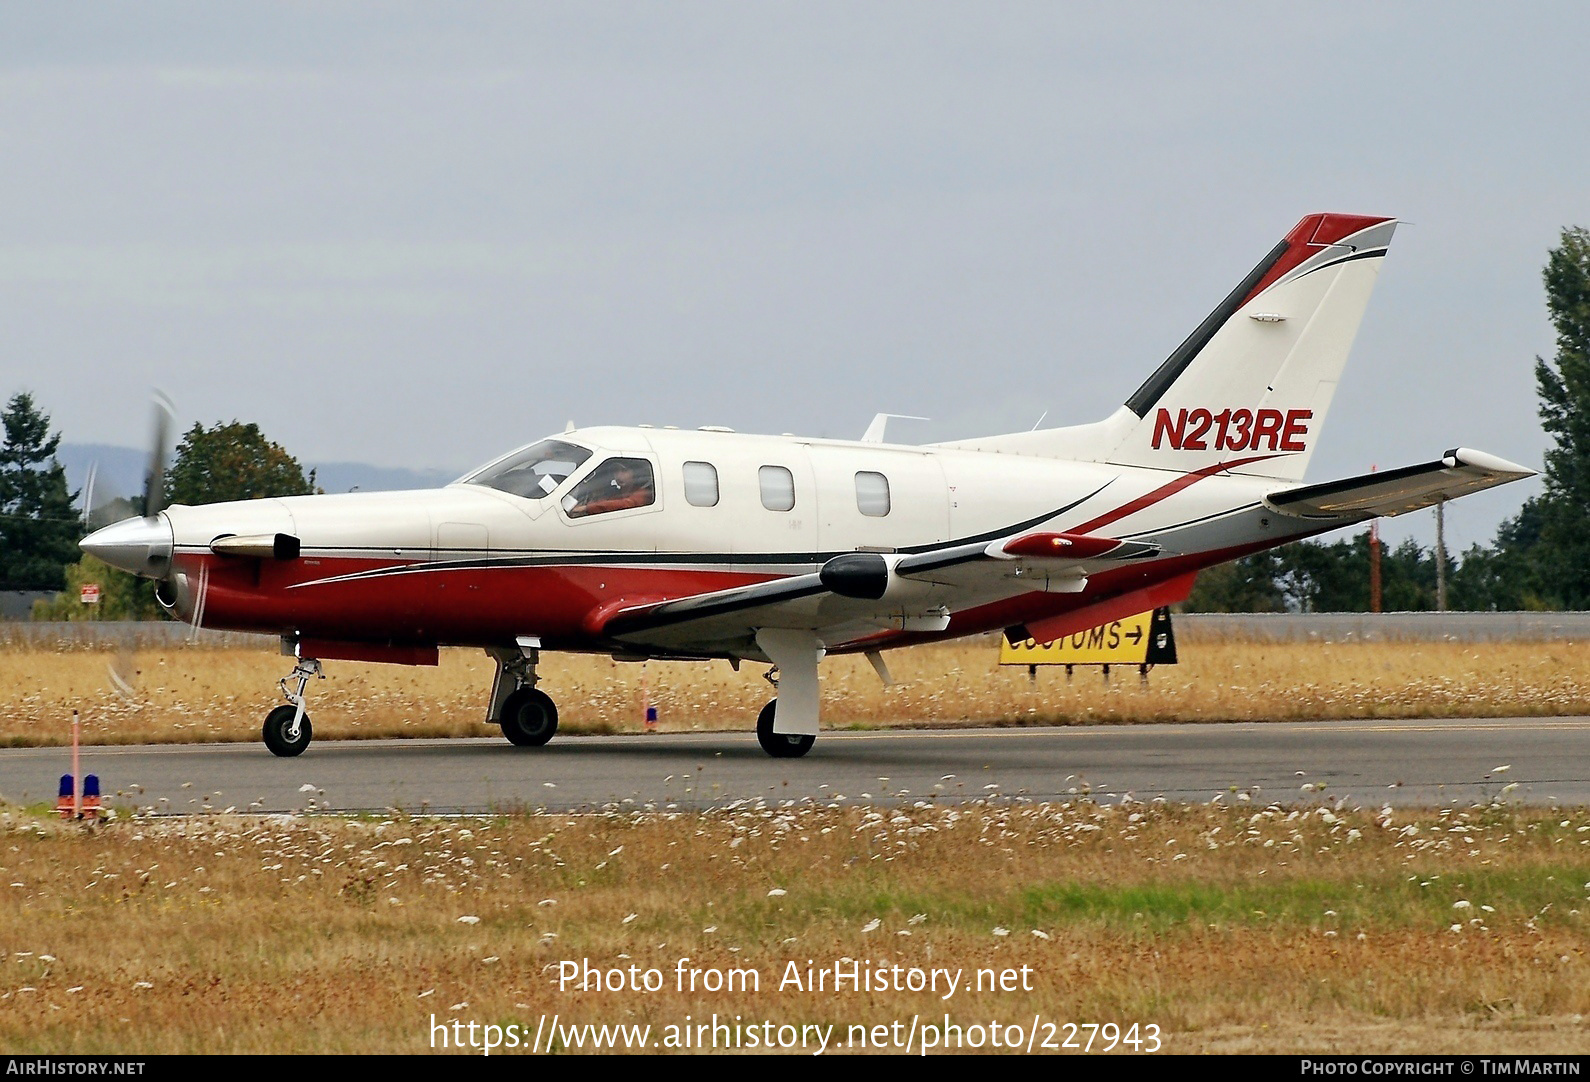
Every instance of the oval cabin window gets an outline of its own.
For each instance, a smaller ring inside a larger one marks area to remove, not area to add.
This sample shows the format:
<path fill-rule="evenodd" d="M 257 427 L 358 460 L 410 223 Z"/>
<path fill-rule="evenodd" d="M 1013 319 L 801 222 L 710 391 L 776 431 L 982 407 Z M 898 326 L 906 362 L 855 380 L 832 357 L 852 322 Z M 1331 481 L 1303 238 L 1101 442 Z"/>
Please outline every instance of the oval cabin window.
<path fill-rule="evenodd" d="M 883 517 L 889 514 L 891 507 L 889 482 L 886 476 L 878 472 L 862 471 L 855 474 L 856 496 L 858 509 L 862 515 L 873 517 Z"/>
<path fill-rule="evenodd" d="M 786 512 L 792 510 L 795 504 L 794 480 L 791 470 L 781 466 L 766 465 L 759 468 L 759 478 L 761 498 L 764 507 L 772 511 Z"/>
<path fill-rule="evenodd" d="M 719 488 L 717 471 L 711 463 L 697 461 L 686 461 L 683 467 L 684 492 L 687 503 L 697 507 L 714 507 L 719 501 Z"/>

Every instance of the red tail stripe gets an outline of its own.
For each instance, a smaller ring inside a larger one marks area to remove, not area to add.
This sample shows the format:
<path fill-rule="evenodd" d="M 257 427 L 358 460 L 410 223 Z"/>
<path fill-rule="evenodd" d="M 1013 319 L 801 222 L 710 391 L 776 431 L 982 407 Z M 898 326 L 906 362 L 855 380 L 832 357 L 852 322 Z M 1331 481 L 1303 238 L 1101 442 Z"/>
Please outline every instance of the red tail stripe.
<path fill-rule="evenodd" d="M 1270 269 L 1243 299 L 1242 304 L 1246 304 L 1280 278 L 1317 253 L 1321 247 L 1338 242 L 1345 238 L 1370 227 L 1393 219 L 1382 217 L 1327 213 L 1311 215 L 1301 220 L 1285 238 L 1289 249 Z"/>

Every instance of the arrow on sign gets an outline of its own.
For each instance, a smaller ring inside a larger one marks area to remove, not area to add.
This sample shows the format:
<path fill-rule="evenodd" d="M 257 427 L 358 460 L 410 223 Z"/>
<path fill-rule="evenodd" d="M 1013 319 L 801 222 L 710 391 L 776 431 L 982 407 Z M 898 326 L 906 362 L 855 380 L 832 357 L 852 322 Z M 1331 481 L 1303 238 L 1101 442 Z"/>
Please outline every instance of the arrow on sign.
<path fill-rule="evenodd" d="M 1143 630 L 1139 627 L 1134 627 L 1131 631 L 1124 634 L 1123 637 L 1128 639 L 1135 645 L 1140 642 L 1143 636 Z"/>

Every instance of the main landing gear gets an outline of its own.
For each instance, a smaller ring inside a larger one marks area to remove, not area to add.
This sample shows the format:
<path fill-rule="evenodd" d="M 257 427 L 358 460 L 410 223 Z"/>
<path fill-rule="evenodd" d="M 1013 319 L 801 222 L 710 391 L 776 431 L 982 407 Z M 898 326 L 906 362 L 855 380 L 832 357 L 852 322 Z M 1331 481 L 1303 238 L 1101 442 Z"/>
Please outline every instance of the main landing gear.
<path fill-rule="evenodd" d="M 267 715 L 263 728 L 263 740 L 269 750 L 279 757 L 292 757 L 301 754 L 312 741 L 312 728 L 309 717 L 305 711 L 305 689 L 311 678 L 325 679 L 320 661 L 316 659 L 300 659 L 290 675 L 280 681 L 282 692 L 289 702 L 274 709 Z M 295 679 L 297 683 L 296 690 L 290 690 L 287 684 Z"/>
<path fill-rule="evenodd" d="M 758 716 L 757 735 L 762 749 L 773 758 L 799 758 L 811 750 L 818 731 L 819 700 L 818 663 L 826 651 L 819 640 L 810 631 L 764 628 L 756 632 L 757 645 L 776 668 L 766 675 L 777 690 L 777 697 L 765 705 Z"/>
<path fill-rule="evenodd" d="M 810 734 L 780 734 L 773 731 L 778 701 L 776 697 L 767 703 L 759 713 L 757 723 L 757 736 L 762 749 L 772 758 L 796 758 L 804 756 L 814 746 L 815 736 Z"/>
<path fill-rule="evenodd" d="M 489 719 L 500 726 L 506 739 L 516 746 L 533 747 L 545 745 L 557 732 L 558 710 L 550 696 L 535 687 L 538 681 L 539 639 L 521 636 L 515 650 L 500 648 L 487 650 L 498 663 L 490 700 Z"/>

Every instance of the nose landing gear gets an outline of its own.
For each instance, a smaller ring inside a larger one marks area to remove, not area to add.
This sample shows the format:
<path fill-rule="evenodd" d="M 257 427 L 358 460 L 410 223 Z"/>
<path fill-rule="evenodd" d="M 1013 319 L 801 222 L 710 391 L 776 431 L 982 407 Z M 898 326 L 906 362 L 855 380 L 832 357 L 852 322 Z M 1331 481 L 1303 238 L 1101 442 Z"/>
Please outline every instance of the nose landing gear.
<path fill-rule="evenodd" d="M 324 679 L 321 663 L 318 659 L 300 659 L 291 674 L 280 681 L 282 692 L 289 702 L 274 709 L 267 715 L 263 728 L 263 741 L 271 752 L 280 757 L 292 757 L 301 754 L 312 740 L 312 727 L 305 709 L 307 684 L 311 678 Z M 289 689 L 289 682 L 297 679 L 296 690 Z"/>

